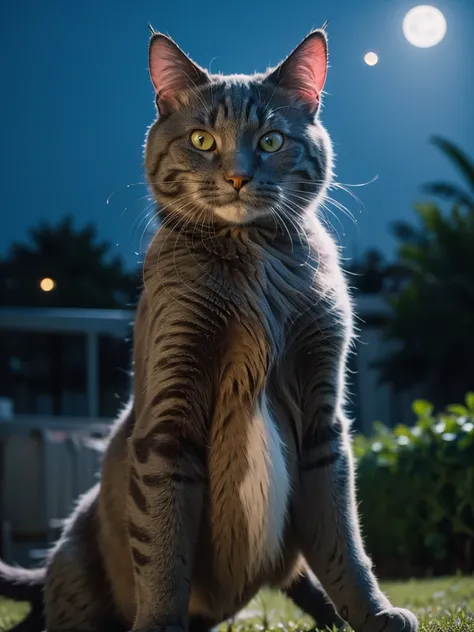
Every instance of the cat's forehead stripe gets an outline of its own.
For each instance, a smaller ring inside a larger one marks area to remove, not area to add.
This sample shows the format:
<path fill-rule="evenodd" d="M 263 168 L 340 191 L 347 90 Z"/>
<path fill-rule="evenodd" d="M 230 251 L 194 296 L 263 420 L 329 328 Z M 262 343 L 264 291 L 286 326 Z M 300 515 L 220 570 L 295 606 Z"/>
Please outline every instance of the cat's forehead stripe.
<path fill-rule="evenodd" d="M 249 86 L 236 83 L 234 84 L 224 84 L 216 87 L 212 86 L 209 94 L 211 105 L 207 113 L 207 123 L 213 127 L 217 124 L 231 120 L 242 125 L 247 124 L 254 124 L 261 127 L 265 124 L 267 111 L 266 107 L 261 103 L 260 96 L 256 91 Z"/>

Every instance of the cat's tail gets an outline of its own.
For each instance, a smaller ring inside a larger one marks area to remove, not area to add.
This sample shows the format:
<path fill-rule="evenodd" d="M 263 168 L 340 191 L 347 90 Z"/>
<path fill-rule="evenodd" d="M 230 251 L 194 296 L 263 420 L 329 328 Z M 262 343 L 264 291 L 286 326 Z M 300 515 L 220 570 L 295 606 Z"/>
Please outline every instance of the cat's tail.
<path fill-rule="evenodd" d="M 11 600 L 27 602 L 43 601 L 43 590 L 45 582 L 46 572 L 46 568 L 31 569 L 9 566 L 0 560 L 0 596 Z"/>
<path fill-rule="evenodd" d="M 0 560 L 0 596 L 15 601 L 29 602 L 31 605 L 31 609 L 26 618 L 9 631 L 12 632 L 42 632 L 45 623 L 44 616 L 43 591 L 45 582 L 46 572 L 46 568 L 30 569 L 9 566 Z"/>

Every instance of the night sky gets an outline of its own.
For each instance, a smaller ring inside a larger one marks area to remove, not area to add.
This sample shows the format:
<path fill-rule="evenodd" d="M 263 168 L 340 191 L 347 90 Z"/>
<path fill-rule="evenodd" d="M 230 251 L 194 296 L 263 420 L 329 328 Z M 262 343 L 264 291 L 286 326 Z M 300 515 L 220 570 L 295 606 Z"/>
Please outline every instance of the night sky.
<path fill-rule="evenodd" d="M 336 208 L 332 221 L 348 256 L 375 244 L 390 256 L 394 244 L 388 226 L 393 220 L 413 218 L 412 203 L 421 196 L 420 185 L 429 180 L 456 178 L 448 163 L 428 141 L 432 134 L 444 135 L 474 155 L 474 0 L 432 0 L 447 18 L 448 30 L 444 41 L 430 49 L 415 48 L 404 39 L 400 25 L 406 11 L 419 2 L 400 0 L 291 0 L 190 1 L 112 0 L 2 0 L 0 4 L 0 48 L 2 64 L 0 253 L 4 253 L 12 241 L 24 238 L 29 227 L 41 219 L 56 221 L 69 212 L 77 218 L 78 226 L 93 219 L 101 236 L 111 241 L 130 266 L 136 262 L 144 226 L 147 190 L 143 183 L 142 150 L 145 132 L 154 115 L 153 93 L 147 70 L 148 23 L 171 36 L 200 64 L 223 73 L 262 71 L 288 54 L 310 30 L 328 20 L 330 66 L 322 117 L 335 143 L 338 179 L 342 183 L 361 184 L 379 176 L 373 184 L 352 189 L 364 203 L 362 208 L 345 193 L 336 195 L 356 217 L 357 225 L 347 221 Z M 362 59 L 369 50 L 379 54 L 379 64 L 369 68 Z"/>

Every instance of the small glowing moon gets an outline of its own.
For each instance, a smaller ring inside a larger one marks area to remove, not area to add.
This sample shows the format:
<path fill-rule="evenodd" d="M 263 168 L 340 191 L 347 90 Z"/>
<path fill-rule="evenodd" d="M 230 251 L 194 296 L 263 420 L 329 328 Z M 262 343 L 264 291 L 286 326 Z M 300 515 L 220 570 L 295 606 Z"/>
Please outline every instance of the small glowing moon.
<path fill-rule="evenodd" d="M 49 278 L 42 278 L 40 282 L 40 286 L 41 290 L 45 292 L 49 292 L 53 290 L 54 289 L 56 285 L 53 279 Z"/>
<path fill-rule="evenodd" d="M 372 66 L 376 65 L 378 63 L 379 59 L 377 54 L 373 52 L 369 52 L 364 56 L 364 60 L 367 65 Z"/>
<path fill-rule="evenodd" d="M 434 6 L 426 5 L 420 5 L 411 9 L 405 16 L 403 22 L 403 31 L 404 35 L 409 42 L 416 47 L 427 48 L 434 46 L 440 43 L 446 34 L 447 24 L 445 17 L 441 11 Z"/>

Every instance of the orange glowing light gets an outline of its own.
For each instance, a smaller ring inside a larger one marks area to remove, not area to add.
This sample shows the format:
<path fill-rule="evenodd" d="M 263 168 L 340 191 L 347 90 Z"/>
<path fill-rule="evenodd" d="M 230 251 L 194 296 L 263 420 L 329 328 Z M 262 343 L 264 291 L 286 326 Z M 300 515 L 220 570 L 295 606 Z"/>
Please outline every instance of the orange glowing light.
<path fill-rule="evenodd" d="M 50 278 L 47 277 L 40 280 L 40 287 L 42 291 L 47 292 L 53 291 L 56 285 L 56 284 L 54 280 Z"/>

